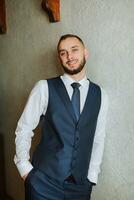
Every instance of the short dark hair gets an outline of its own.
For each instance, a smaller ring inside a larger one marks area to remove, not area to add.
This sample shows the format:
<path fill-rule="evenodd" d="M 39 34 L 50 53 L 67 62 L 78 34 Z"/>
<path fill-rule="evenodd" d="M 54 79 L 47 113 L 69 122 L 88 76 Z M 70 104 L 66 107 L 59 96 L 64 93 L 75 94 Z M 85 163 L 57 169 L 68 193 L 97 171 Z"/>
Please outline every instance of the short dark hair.
<path fill-rule="evenodd" d="M 61 36 L 57 45 L 57 50 L 59 50 L 59 46 L 61 42 L 62 41 L 68 38 L 72 38 L 73 37 L 78 39 L 82 44 L 84 47 L 84 43 L 80 37 L 76 35 L 72 34 L 66 34 Z"/>

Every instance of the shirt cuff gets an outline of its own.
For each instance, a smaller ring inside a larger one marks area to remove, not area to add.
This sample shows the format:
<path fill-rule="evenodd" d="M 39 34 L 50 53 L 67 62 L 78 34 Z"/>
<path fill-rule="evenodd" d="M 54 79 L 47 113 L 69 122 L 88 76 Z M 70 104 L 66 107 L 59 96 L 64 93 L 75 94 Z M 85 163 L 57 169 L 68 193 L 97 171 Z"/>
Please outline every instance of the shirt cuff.
<path fill-rule="evenodd" d="M 33 168 L 32 164 L 28 161 L 24 161 L 26 162 L 16 164 L 18 170 L 21 176 L 22 177 L 30 172 Z"/>
<path fill-rule="evenodd" d="M 95 172 L 91 172 L 88 174 L 88 178 L 90 181 L 91 182 L 95 184 L 97 184 L 98 178 L 98 174 L 95 173 Z"/>

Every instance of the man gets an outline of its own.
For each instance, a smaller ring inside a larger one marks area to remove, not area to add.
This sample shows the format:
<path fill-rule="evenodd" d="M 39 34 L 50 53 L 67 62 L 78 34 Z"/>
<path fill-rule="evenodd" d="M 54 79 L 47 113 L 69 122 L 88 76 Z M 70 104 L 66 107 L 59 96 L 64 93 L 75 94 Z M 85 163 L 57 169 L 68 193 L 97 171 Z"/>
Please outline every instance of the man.
<path fill-rule="evenodd" d="M 62 36 L 59 41 L 57 48 L 60 62 L 64 70 L 64 74 L 62 76 L 46 80 L 42 80 L 37 83 L 30 94 L 27 104 L 19 121 L 16 131 L 16 154 L 14 160 L 21 175 L 25 182 L 25 199 L 27 200 L 89 200 L 92 188 L 97 182 L 104 146 L 106 116 L 108 105 L 108 100 L 105 91 L 86 77 L 86 69 L 85 65 L 88 57 L 88 52 L 82 40 L 76 35 L 67 34 Z M 41 139 L 33 155 L 32 165 L 29 160 L 29 152 L 31 144 L 31 139 L 34 135 L 33 131 L 39 123 L 41 115 L 44 117 L 43 121 Z"/>

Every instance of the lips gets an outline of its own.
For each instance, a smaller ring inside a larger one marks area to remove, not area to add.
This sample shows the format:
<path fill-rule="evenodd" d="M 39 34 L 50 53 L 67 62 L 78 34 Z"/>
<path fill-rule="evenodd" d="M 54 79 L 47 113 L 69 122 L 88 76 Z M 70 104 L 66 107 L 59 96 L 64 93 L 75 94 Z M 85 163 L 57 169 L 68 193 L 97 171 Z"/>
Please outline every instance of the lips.
<path fill-rule="evenodd" d="M 67 61 L 68 66 L 69 65 L 73 65 L 76 64 L 78 60 L 76 59 L 74 60 Z"/>

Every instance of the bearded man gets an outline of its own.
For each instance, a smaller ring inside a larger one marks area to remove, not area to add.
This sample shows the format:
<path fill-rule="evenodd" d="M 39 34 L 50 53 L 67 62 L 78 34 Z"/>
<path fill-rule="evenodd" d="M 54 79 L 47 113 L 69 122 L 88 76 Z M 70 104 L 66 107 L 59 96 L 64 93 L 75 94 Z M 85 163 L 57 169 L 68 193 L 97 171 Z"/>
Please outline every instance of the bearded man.
<path fill-rule="evenodd" d="M 25 184 L 25 200 L 90 200 L 91 193 L 93 185 L 96 185 L 101 164 L 104 146 L 105 133 L 106 117 L 108 106 L 108 99 L 105 90 L 88 79 L 86 75 L 86 61 L 88 57 L 88 51 L 80 37 L 70 34 L 66 34 L 61 37 L 57 46 L 58 56 L 64 72 L 62 76 L 39 81 L 35 86 L 31 92 L 24 110 L 18 122 L 16 130 L 16 154 L 14 160 L 16 165 Z M 41 137 L 40 141 L 36 148 L 32 158 L 32 162 L 29 161 L 30 157 L 29 152 L 31 145 L 31 141 L 34 134 L 33 131 L 36 127 L 43 115 L 43 119 Z"/>

